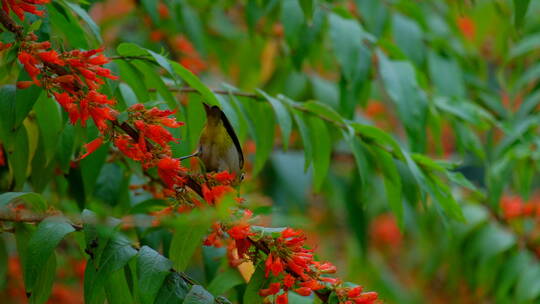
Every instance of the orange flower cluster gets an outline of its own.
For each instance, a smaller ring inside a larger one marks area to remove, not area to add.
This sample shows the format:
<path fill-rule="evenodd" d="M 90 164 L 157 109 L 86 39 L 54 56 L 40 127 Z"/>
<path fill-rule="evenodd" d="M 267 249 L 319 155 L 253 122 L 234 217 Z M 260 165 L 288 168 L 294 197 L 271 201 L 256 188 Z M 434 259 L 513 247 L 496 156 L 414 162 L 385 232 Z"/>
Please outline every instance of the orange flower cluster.
<path fill-rule="evenodd" d="M 24 13 L 26 12 L 32 14 L 38 15 L 39 16 L 43 16 L 44 12 L 37 9 L 36 5 L 41 5 L 46 4 L 50 2 L 50 0 L 1 0 L 2 8 L 8 15 L 11 10 L 22 20 L 26 19 L 25 18 Z"/>
<path fill-rule="evenodd" d="M 508 196 L 503 196 L 500 203 L 504 218 L 508 220 L 526 217 L 534 217 L 532 216 L 540 217 L 540 201 L 538 197 L 534 197 L 530 201 L 526 203 L 518 196 L 510 196 L 506 195 Z"/>
<path fill-rule="evenodd" d="M 336 294 L 339 300 L 339 303 L 350 304 L 365 304 L 374 303 L 377 299 L 379 295 L 375 292 L 363 292 L 363 289 L 360 285 L 355 287 L 341 287 L 336 289 Z"/>
<path fill-rule="evenodd" d="M 472 40 L 475 38 L 476 30 L 476 26 L 474 22 L 474 20 L 469 17 L 465 16 L 457 18 L 457 25 L 464 37 L 468 39 L 468 40 Z"/>
<path fill-rule="evenodd" d="M 51 46 L 50 42 L 43 42 L 39 43 L 31 41 L 22 43 L 18 56 L 19 60 L 35 84 L 42 87 L 52 94 L 58 102 L 68 113 L 72 124 L 80 121 L 82 126 L 86 126 L 87 119 L 92 118 L 95 124 L 102 133 L 108 128 L 107 121 L 116 120 L 116 113 L 109 107 L 115 104 L 115 100 L 110 99 L 97 91 L 104 82 L 104 78 L 117 79 L 117 77 L 112 75 L 110 70 L 101 66 L 110 61 L 102 53 L 103 49 L 84 51 L 77 50 L 59 53 L 54 50 L 50 50 Z M 18 88 L 23 89 L 30 86 L 33 82 L 18 82 Z"/>
<path fill-rule="evenodd" d="M 138 132 L 138 138 L 136 139 L 125 134 L 120 134 L 114 135 L 114 144 L 122 153 L 133 160 L 141 162 L 144 169 L 153 167 L 157 167 L 158 174 L 168 188 L 172 190 L 176 186 L 183 186 L 184 180 L 181 176 L 181 172 L 186 171 L 181 165 L 179 160 L 172 158 L 170 143 L 178 141 L 165 127 L 174 128 L 178 128 L 184 123 L 176 121 L 175 117 L 170 117 L 176 111 L 166 110 L 161 110 L 155 107 L 147 110 L 142 104 L 136 104 L 128 109 L 129 116 L 128 121 L 132 123 Z"/>
<path fill-rule="evenodd" d="M 403 240 L 403 236 L 399 228 L 395 217 L 391 214 L 381 214 L 373 219 L 370 225 L 370 237 L 375 246 L 381 249 L 399 250 Z"/>
<path fill-rule="evenodd" d="M 186 37 L 182 36 L 175 36 L 173 40 L 172 44 L 181 55 L 180 64 L 191 71 L 195 74 L 198 74 L 206 69 L 206 63 L 201 59 L 199 54 L 190 41 Z"/>
<path fill-rule="evenodd" d="M 263 297 L 275 296 L 276 303 L 288 304 L 288 291 L 293 291 L 302 296 L 308 296 L 315 292 L 334 291 L 338 297 L 339 303 L 360 304 L 375 303 L 378 297 L 377 293 L 373 292 L 362 293 L 362 287 L 343 287 L 340 279 L 328 275 L 336 272 L 336 267 L 328 262 L 319 262 L 314 259 L 313 250 L 305 248 L 306 237 L 301 231 L 287 228 L 278 233 L 267 233 L 253 228 L 249 223 L 252 215 L 252 211 L 246 210 L 241 216 L 239 220 L 226 230 L 222 224 L 215 224 L 211 233 L 204 242 L 206 246 L 223 246 L 223 240 L 226 236 L 230 237 L 231 241 L 228 247 L 230 265 L 236 266 L 248 260 L 253 261 L 255 265 L 264 257 L 265 276 L 272 282 L 265 288 L 260 290 L 259 294 Z"/>

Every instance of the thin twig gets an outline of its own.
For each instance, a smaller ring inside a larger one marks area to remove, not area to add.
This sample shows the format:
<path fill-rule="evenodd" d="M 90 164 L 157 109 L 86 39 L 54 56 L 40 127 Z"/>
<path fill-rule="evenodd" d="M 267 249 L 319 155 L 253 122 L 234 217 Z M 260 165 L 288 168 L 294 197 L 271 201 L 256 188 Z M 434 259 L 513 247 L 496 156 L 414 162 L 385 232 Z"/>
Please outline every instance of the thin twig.
<path fill-rule="evenodd" d="M 23 28 L 15 23 L 10 17 L 4 10 L 0 10 L 0 23 L 9 31 L 15 34 L 17 39 L 18 40 L 22 40 L 24 39 L 24 35 Z"/>
<path fill-rule="evenodd" d="M 239 92 L 237 91 L 219 90 L 215 89 L 210 91 L 214 92 L 213 93 L 221 95 L 230 95 L 249 98 L 261 101 L 265 101 L 266 99 L 264 97 L 254 93 Z M 169 91 L 173 92 L 186 93 L 196 93 L 200 94 L 200 93 L 197 89 L 190 87 L 184 87 L 180 88 L 169 88 Z M 156 88 L 150 88 L 149 91 L 152 92 L 156 92 Z"/>

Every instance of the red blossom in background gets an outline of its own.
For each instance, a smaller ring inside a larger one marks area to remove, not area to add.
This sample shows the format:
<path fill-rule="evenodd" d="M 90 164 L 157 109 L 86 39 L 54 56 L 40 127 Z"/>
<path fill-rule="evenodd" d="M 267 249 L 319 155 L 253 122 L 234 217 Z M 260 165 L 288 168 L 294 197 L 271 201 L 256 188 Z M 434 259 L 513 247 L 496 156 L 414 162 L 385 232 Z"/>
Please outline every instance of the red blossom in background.
<path fill-rule="evenodd" d="M 37 9 L 36 5 L 41 5 L 46 4 L 50 2 L 50 0 L 1 0 L 2 8 L 8 15 L 11 9 L 21 20 L 25 19 L 24 13 L 26 12 L 34 15 L 43 16 L 44 12 Z"/>
<path fill-rule="evenodd" d="M 385 248 L 394 249 L 398 249 L 401 244 L 403 240 L 402 234 L 398 225 L 396 219 L 393 215 L 389 214 L 381 214 L 373 219 L 370 225 L 370 237 L 372 241 L 376 246 Z"/>
<path fill-rule="evenodd" d="M 463 17 L 459 17 L 457 20 L 457 24 L 463 36 L 469 40 L 473 40 L 475 38 L 476 30 L 476 26 L 474 22 L 470 17 L 464 16 Z"/>
<path fill-rule="evenodd" d="M 195 74 L 198 74 L 206 69 L 206 63 L 201 59 L 199 54 L 190 41 L 184 36 L 175 36 L 172 43 L 176 50 L 180 52 L 181 56 L 179 61 L 181 65 L 182 65 L 191 71 Z"/>

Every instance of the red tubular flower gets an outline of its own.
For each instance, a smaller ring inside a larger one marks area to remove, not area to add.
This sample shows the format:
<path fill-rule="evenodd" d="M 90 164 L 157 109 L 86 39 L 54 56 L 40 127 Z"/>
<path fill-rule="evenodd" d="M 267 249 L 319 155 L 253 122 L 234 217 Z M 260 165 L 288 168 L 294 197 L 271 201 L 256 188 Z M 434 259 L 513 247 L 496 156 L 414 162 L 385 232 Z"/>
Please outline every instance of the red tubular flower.
<path fill-rule="evenodd" d="M 328 262 L 322 263 L 317 262 L 313 261 L 312 263 L 317 269 L 320 273 L 328 274 L 335 273 L 337 270 L 336 266 Z"/>
<path fill-rule="evenodd" d="M 174 117 L 168 117 L 176 113 L 176 110 L 161 110 L 155 107 L 153 107 L 153 108 L 147 111 L 146 116 L 148 120 L 155 124 L 157 123 L 167 127 L 174 128 L 176 128 L 182 126 L 183 124 L 182 122 L 178 122 Z"/>
<path fill-rule="evenodd" d="M 347 296 L 350 298 L 354 298 L 358 296 L 362 293 L 363 288 L 361 286 L 357 286 L 357 287 L 352 288 L 348 291 Z"/>
<path fill-rule="evenodd" d="M 115 113 L 111 108 L 107 107 L 97 107 L 93 106 L 89 108 L 89 113 L 98 129 L 102 131 L 108 128 L 110 126 L 105 122 L 108 121 L 112 121 L 116 119 L 115 115 L 113 114 Z"/>
<path fill-rule="evenodd" d="M 59 54 L 54 50 L 49 50 L 51 51 L 42 52 L 38 53 L 38 55 L 42 61 L 53 64 L 58 64 L 56 65 L 64 66 L 65 65 L 64 61 L 59 58 Z"/>
<path fill-rule="evenodd" d="M 36 85 L 40 85 L 42 84 L 38 81 L 37 77 L 40 73 L 40 69 L 36 66 L 40 63 L 39 62 L 33 55 L 24 51 L 21 51 L 18 55 L 19 62 L 20 61 L 23 65 L 23 66 Z"/>
<path fill-rule="evenodd" d="M 210 204 L 214 204 L 220 200 L 224 195 L 233 191 L 235 190 L 232 187 L 223 185 L 219 185 L 214 187 L 209 188 L 207 184 L 203 184 L 202 187 L 203 198 Z"/>
<path fill-rule="evenodd" d="M 101 137 L 99 137 L 89 143 L 84 145 L 85 148 L 87 152 L 80 157 L 80 159 L 83 159 L 100 147 L 103 143 L 103 138 Z"/>
<path fill-rule="evenodd" d="M 244 239 L 251 235 L 255 234 L 251 232 L 251 227 L 249 224 L 245 223 L 241 223 L 234 226 L 227 231 L 227 232 L 230 236 L 232 238 L 236 240 Z"/>
<path fill-rule="evenodd" d="M 278 295 L 276 299 L 276 304 L 287 304 L 288 302 L 288 295 L 287 293 L 283 293 L 283 294 Z"/>
<path fill-rule="evenodd" d="M 172 158 L 168 157 L 160 159 L 157 165 L 158 170 L 158 174 L 168 187 L 172 189 L 175 185 L 179 185 L 183 184 L 184 180 L 179 174 L 182 169 L 180 164 L 180 160 Z"/>
<path fill-rule="evenodd" d="M 375 292 L 365 292 L 367 293 L 363 293 L 354 299 L 352 300 L 357 304 L 367 304 L 374 303 L 378 298 L 378 294 Z"/>
<path fill-rule="evenodd" d="M 280 290 L 281 288 L 281 284 L 279 283 L 271 283 L 267 289 L 262 289 L 259 291 L 259 295 L 263 297 L 270 296 L 268 295 L 273 295 L 277 294 Z"/>
<path fill-rule="evenodd" d="M 309 296 L 311 294 L 312 290 L 310 288 L 304 287 L 300 287 L 302 288 L 298 288 L 294 290 L 297 293 L 302 296 Z"/>
<path fill-rule="evenodd" d="M 26 12 L 40 16 L 43 16 L 44 12 L 37 10 L 36 5 L 41 5 L 46 4 L 50 2 L 50 0 L 2 0 L 2 8 L 8 15 L 11 9 L 22 21 L 25 18 L 24 13 Z"/>
<path fill-rule="evenodd" d="M 148 159 L 152 157 L 152 156 L 140 147 L 139 144 L 135 143 L 132 138 L 126 135 L 122 135 L 114 138 L 114 144 L 123 154 L 132 159 L 138 161 L 143 161 Z"/>
<path fill-rule="evenodd" d="M 300 286 L 308 288 L 314 291 L 319 290 L 325 288 L 325 286 L 316 280 L 312 279 L 310 279 L 300 283 Z"/>
<path fill-rule="evenodd" d="M 295 284 L 296 280 L 292 275 L 288 274 L 286 274 L 283 279 L 283 285 L 288 289 L 293 288 L 291 287 Z"/>
<path fill-rule="evenodd" d="M 216 180 L 217 181 L 222 184 L 229 184 L 234 181 L 235 177 L 235 175 L 234 173 L 230 173 L 227 171 L 223 171 L 218 173 L 217 173 L 213 176 Z"/>
<path fill-rule="evenodd" d="M 20 89 L 25 89 L 31 86 L 34 83 L 31 81 L 18 81 L 16 84 L 17 88 Z"/>

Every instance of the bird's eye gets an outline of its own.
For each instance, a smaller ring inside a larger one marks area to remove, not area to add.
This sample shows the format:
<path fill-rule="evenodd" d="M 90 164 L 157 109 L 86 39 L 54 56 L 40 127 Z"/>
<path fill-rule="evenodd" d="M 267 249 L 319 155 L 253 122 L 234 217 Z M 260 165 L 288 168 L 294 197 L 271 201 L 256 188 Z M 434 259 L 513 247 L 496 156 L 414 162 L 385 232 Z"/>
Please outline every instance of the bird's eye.
<path fill-rule="evenodd" d="M 245 173 L 243 171 L 242 174 L 240 176 L 240 180 L 243 181 L 245 177 Z"/>

